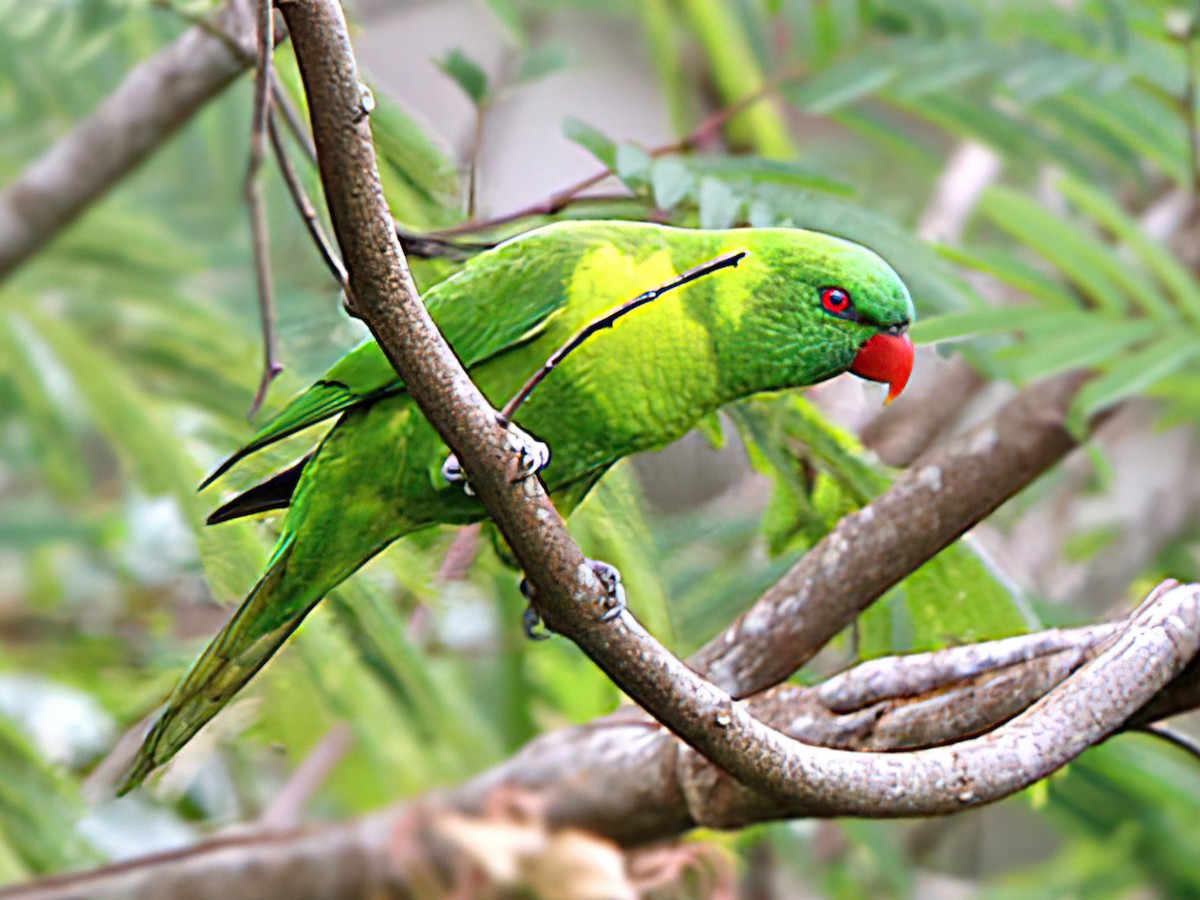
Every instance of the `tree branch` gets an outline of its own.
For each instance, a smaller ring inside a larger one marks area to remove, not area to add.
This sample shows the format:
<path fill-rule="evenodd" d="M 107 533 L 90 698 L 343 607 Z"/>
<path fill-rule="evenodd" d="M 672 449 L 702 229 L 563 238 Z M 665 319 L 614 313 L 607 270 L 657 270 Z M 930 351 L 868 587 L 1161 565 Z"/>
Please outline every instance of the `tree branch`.
<path fill-rule="evenodd" d="M 411 889 L 415 879 L 453 863 L 433 836 L 438 818 L 448 812 L 481 814 L 497 792 L 523 790 L 539 794 L 547 828 L 582 828 L 630 846 L 674 837 L 699 825 L 728 828 L 779 818 L 843 812 L 825 809 L 819 796 L 801 807 L 748 789 L 682 745 L 635 710 L 627 708 L 598 722 L 542 736 L 501 765 L 463 785 L 348 822 L 307 830 L 248 834 L 0 892 L 4 900 L 47 900 L 71 897 L 213 896 L 228 900 L 286 894 L 292 897 L 358 897 L 374 891 Z M 1035 765 L 1049 771 L 1062 751 L 1058 730 L 1113 728 L 1149 685 L 1148 674 L 1161 665 L 1173 665 L 1193 650 L 1200 630 L 1200 586 L 1166 583 L 1126 619 L 1111 624 L 1038 634 L 863 664 L 816 688 L 785 686 L 746 704 L 754 715 L 807 743 L 850 750 L 946 745 L 917 753 L 839 753 L 865 762 L 890 762 L 894 771 L 920 755 L 953 761 L 981 753 L 1030 752 L 1033 760 L 1004 755 L 1011 767 L 994 769 L 1002 779 Z M 896 690 L 876 689 L 879 671 L 886 670 Z M 1010 719 L 1009 724 L 973 740 L 952 743 Z M 956 781 L 955 806 L 974 784 Z M 1078 751 L 1095 742 L 1094 734 L 1074 737 Z M 1186 672 L 1145 709 L 1151 708 L 1189 676 Z M 918 683 L 930 690 L 913 697 L 906 692 Z M 867 703 L 847 713 L 830 709 Z M 1044 694 L 1044 700 L 1012 719 Z M 1041 729 L 1056 722 L 1053 734 Z"/>
<path fill-rule="evenodd" d="M 0 193 L 0 282 L 41 248 L 48 241 L 152 153 L 205 104 L 254 64 L 253 44 L 248 43 L 243 54 L 234 53 L 228 38 L 222 40 L 200 26 L 190 28 L 178 40 L 135 68 L 112 94 Z M 232 0 L 215 13 L 214 22 L 225 34 L 252 40 L 254 25 L 246 0 Z"/>
<path fill-rule="evenodd" d="M 1200 632 L 1184 625 L 1197 619 L 1197 591 L 1177 588 L 1141 612 L 1110 648 L 1082 670 L 1092 677 L 1076 677 L 995 733 L 948 747 L 893 754 L 857 753 L 804 745 L 753 717 L 748 708 L 674 658 L 628 614 L 610 624 L 600 619 L 607 605 L 598 581 L 536 479 L 514 480 L 513 461 L 495 412 L 468 379 L 417 297 L 384 202 L 352 53 L 340 8 L 329 0 L 296 0 L 283 6 L 309 99 L 323 183 L 360 314 L 427 417 L 454 452 L 537 592 L 539 608 L 550 627 L 570 637 L 624 690 L 660 722 L 744 785 L 779 803 L 814 814 L 925 815 L 991 802 L 1044 776 L 1110 732 L 1182 669 L 1195 653 Z M 952 511 L 979 510 L 979 501 L 960 489 L 976 482 L 979 472 L 944 470 L 951 460 L 918 466 L 910 483 L 888 493 L 907 502 L 889 518 L 919 518 L 918 500 L 953 491 Z M 1044 455 L 1056 460 L 1074 443 L 1061 427 L 1031 447 L 1012 448 L 1021 485 L 1045 468 L 1036 464 Z M 741 686 L 770 683 L 791 671 L 740 655 L 734 668 Z M 882 566 L 867 559 L 867 581 L 882 592 L 892 571 L 916 568 L 915 552 L 906 548 L 897 563 Z M 803 619 L 805 598 L 792 584 L 765 606 L 765 611 Z M 1076 376 L 1048 381 L 1050 415 L 1057 419 L 1082 379 Z M 855 613 L 870 600 L 823 610 L 818 631 Z M 751 645 L 769 642 L 757 622 L 743 619 L 734 635 Z M 833 540 L 810 556 L 834 568 L 847 549 Z M 944 547 L 958 534 L 939 519 L 923 523 Z M 980 453 L 1003 439 L 989 430 L 974 437 Z M 848 519 L 850 530 L 880 512 L 870 508 Z"/>
<path fill-rule="evenodd" d="M 880 596 L 1052 466 L 1077 444 L 1065 427 L 1066 410 L 1087 376 L 1073 371 L 1023 389 L 990 420 L 917 461 L 882 496 L 842 521 L 737 621 L 688 660 L 693 667 L 736 696 L 745 697 L 786 679 Z"/>

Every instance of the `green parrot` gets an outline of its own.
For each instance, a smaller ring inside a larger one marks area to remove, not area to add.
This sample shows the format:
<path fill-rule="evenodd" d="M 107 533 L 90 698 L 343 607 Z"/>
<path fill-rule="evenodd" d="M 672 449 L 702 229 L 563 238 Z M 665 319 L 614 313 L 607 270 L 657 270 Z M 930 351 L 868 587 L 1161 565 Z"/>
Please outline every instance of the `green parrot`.
<path fill-rule="evenodd" d="M 531 470 L 547 462 L 531 434 L 554 450 L 541 476 L 559 509 L 568 514 L 613 463 L 630 454 L 662 447 L 678 439 L 723 404 L 757 393 L 810 385 L 848 371 L 890 385 L 889 400 L 901 392 L 913 367 L 913 346 L 906 332 L 914 313 L 909 293 L 897 273 L 873 251 L 843 239 L 797 229 L 693 230 L 630 222 L 563 222 L 528 232 L 477 256 L 424 295 L 430 313 L 482 392 L 497 406 L 512 396 L 588 323 L 653 287 L 726 253 L 745 253 L 736 269 L 695 280 L 637 308 L 582 343 L 540 383 L 515 416 L 514 448 L 529 454 Z M 351 351 L 288 405 L 204 483 L 209 484 L 249 453 L 338 415 L 336 423 L 300 462 L 228 502 L 209 518 L 210 523 L 287 507 L 281 534 L 261 580 L 180 683 L 140 750 L 121 791 L 128 791 L 171 757 L 253 677 L 322 598 L 395 539 L 435 524 L 469 524 L 488 516 L 480 501 L 453 481 L 461 477 L 447 448 L 413 402 L 377 344 L 369 340 Z"/>

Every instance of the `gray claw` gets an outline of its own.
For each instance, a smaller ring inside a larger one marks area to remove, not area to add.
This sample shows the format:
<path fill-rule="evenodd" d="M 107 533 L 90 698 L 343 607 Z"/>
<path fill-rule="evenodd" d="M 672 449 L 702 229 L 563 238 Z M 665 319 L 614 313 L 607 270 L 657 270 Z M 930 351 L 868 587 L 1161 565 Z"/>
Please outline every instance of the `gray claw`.
<path fill-rule="evenodd" d="M 443 478 L 450 484 L 460 484 L 465 494 L 473 497 L 475 493 L 471 486 L 462 467 L 455 454 L 449 454 L 443 464 L 441 470 Z"/>
<path fill-rule="evenodd" d="M 537 440 L 498 414 L 498 421 L 506 428 L 508 449 L 517 455 L 516 470 L 514 482 L 523 480 L 542 471 L 549 463 L 552 454 L 547 444 Z M 464 471 L 455 454 L 449 454 L 443 464 L 441 471 L 443 478 L 451 484 L 459 484 L 467 496 L 475 496 L 475 491 L 471 486 Z"/>
<path fill-rule="evenodd" d="M 534 590 L 527 578 L 522 578 L 519 585 L 520 592 L 527 599 L 528 604 L 523 614 L 523 629 L 527 638 L 531 640 L 544 640 L 549 638 L 549 633 L 544 630 L 538 630 L 543 623 L 542 618 L 534 602 Z"/>
<path fill-rule="evenodd" d="M 539 612 L 531 601 L 523 613 L 523 630 L 528 639 L 536 641 L 545 640 L 551 637 L 547 631 L 538 629 L 544 623 Z M 525 580 L 522 584 L 522 591 L 525 592 Z"/>
<path fill-rule="evenodd" d="M 605 591 L 606 597 L 606 607 L 600 618 L 602 622 L 608 623 L 618 618 L 627 608 L 626 594 L 619 570 L 610 564 L 602 561 L 590 559 L 586 561 L 600 581 Z"/>
<path fill-rule="evenodd" d="M 596 575 L 604 589 L 605 595 L 600 621 L 606 623 L 616 620 L 627 608 L 626 594 L 619 570 L 610 564 L 597 560 L 587 559 L 586 563 Z M 522 578 L 519 585 L 520 592 L 527 599 L 528 604 L 523 614 L 523 626 L 525 635 L 532 640 L 544 640 L 550 636 L 548 632 L 537 630 L 544 623 L 535 603 L 535 592 L 532 585 L 527 578 Z"/>
<path fill-rule="evenodd" d="M 514 424 L 505 420 L 508 436 L 508 446 L 517 456 L 517 463 L 514 481 L 521 481 L 540 472 L 549 464 L 551 456 L 550 449 L 546 443 L 537 440 Z"/>

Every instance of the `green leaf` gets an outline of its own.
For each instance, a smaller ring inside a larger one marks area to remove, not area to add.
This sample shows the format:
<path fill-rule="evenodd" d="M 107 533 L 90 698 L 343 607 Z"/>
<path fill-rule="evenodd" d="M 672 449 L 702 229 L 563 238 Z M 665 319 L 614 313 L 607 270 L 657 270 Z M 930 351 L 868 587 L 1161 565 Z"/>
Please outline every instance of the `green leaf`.
<path fill-rule="evenodd" d="M 622 142 L 617 146 L 615 156 L 615 173 L 628 187 L 636 193 L 649 184 L 651 174 L 652 158 L 646 150 L 635 144 L 628 142 Z"/>
<path fill-rule="evenodd" d="M 525 24 L 516 0 L 487 0 L 488 5 L 492 12 L 503 25 L 510 35 L 519 45 L 523 45 L 527 39 Z"/>
<path fill-rule="evenodd" d="M 555 44 L 546 44 L 523 55 L 520 59 L 514 79 L 514 83 L 527 83 L 547 77 L 565 68 L 569 61 L 569 57 L 562 46 Z"/>
<path fill-rule="evenodd" d="M 817 73 L 796 87 L 785 87 L 784 91 L 793 102 L 812 115 L 827 115 L 854 103 L 878 91 L 901 74 L 901 67 L 890 61 L 855 57 Z"/>
<path fill-rule="evenodd" d="M 0 835 L 30 871 L 45 874 L 99 862 L 99 854 L 80 837 L 76 827 L 82 809 L 77 793 L 43 761 L 34 748 L 8 719 L 0 714 L 0 770 L 5 774 L 0 780 Z"/>
<path fill-rule="evenodd" d="M 1058 268 L 1088 297 L 1108 313 L 1122 315 L 1128 310 L 1131 301 L 1141 304 L 1140 295 L 1130 296 L 1141 286 L 1144 291 L 1151 288 L 1124 264 L 1118 261 L 1112 249 L 1073 223 L 1062 220 L 1031 199 L 1009 188 L 994 186 L 985 191 L 980 208 L 992 221 Z"/>
<path fill-rule="evenodd" d="M 935 649 L 953 644 L 988 640 L 1023 633 L 1038 625 L 1030 612 L 1021 610 L 1013 591 L 984 562 L 967 539 L 953 545 L 925 564 L 903 582 L 906 609 L 911 619 L 912 643 L 908 649 L 918 651 Z"/>
<path fill-rule="evenodd" d="M 985 335 L 1016 332 L 1041 325 L 1056 328 L 1064 326 L 1069 327 L 1076 322 L 1085 321 L 1088 314 L 1084 312 L 1064 312 L 1035 305 L 1012 305 L 945 314 L 916 322 L 909 331 L 915 343 L 934 343 L 950 340 L 960 340 Z"/>
<path fill-rule="evenodd" d="M 651 179 L 651 184 L 655 203 L 661 210 L 672 210 L 695 191 L 696 180 L 690 169 L 678 156 L 668 156 L 654 162 Z"/>
<path fill-rule="evenodd" d="M 163 424 L 153 402 L 113 361 L 80 335 L 69 320 L 57 319 L 31 312 L 30 322 L 69 373 L 90 417 L 111 444 L 123 463 L 145 492 L 153 496 L 172 493 L 195 522 L 203 517 L 195 491 L 198 469 L 183 450 L 176 435 Z"/>
<path fill-rule="evenodd" d="M 489 88 L 487 75 L 479 65 L 472 60 L 459 48 L 454 48 L 444 57 L 436 62 L 437 67 L 451 78 L 477 107 L 489 100 Z"/>
<path fill-rule="evenodd" d="M 1077 298 L 1061 284 L 1043 272 L 1017 259 L 1007 252 L 995 250 L 972 251 L 939 244 L 938 251 L 941 256 L 954 262 L 990 276 L 1050 306 L 1060 309 L 1078 309 Z"/>
<path fill-rule="evenodd" d="M 1137 222 L 1106 194 L 1077 178 L 1063 177 L 1056 184 L 1065 197 L 1107 229 L 1134 252 L 1145 267 L 1165 285 L 1192 321 L 1200 324 L 1200 286 L 1189 270 L 1162 244 L 1148 237 Z M 1173 310 L 1154 290 L 1143 293 L 1144 300 L 1167 306 L 1159 311 L 1161 318 L 1174 319 Z"/>
<path fill-rule="evenodd" d="M 700 182 L 699 199 L 699 207 L 700 227 L 707 229 L 720 229 L 732 227 L 742 207 L 742 202 L 728 185 L 716 178 L 706 177 Z"/>
<path fill-rule="evenodd" d="M 1148 92 L 1126 89 L 1106 95 L 1101 102 L 1085 96 L 1066 94 L 1060 99 L 1081 116 L 1112 136 L 1115 140 L 1132 148 L 1138 155 L 1156 165 L 1183 188 L 1189 186 L 1189 154 L 1186 143 L 1186 133 L 1177 115 L 1163 100 Z"/>
<path fill-rule="evenodd" d="M 389 207 L 397 218 L 413 227 L 438 227 L 456 221 L 459 190 L 457 168 L 446 148 L 428 134 L 417 122 L 382 91 L 377 91 L 375 108 L 370 117 L 373 138 L 380 162 L 380 170 Z"/>
<path fill-rule="evenodd" d="M 769 159 L 754 155 L 733 156 L 713 155 L 699 155 L 680 158 L 696 178 L 708 176 L 720 179 L 736 191 L 744 191 L 754 188 L 769 190 L 774 186 L 800 190 L 813 190 L 849 196 L 854 192 L 851 186 L 812 169 L 801 166 L 793 162 Z"/>
<path fill-rule="evenodd" d="M 1195 334 L 1174 334 L 1167 335 L 1117 363 L 1104 375 L 1086 385 L 1077 397 L 1071 411 L 1070 422 L 1080 430 L 1093 415 L 1127 398 L 1148 390 L 1165 377 L 1178 371 L 1200 354 L 1200 342 Z"/>
<path fill-rule="evenodd" d="M 593 155 L 610 170 L 615 170 L 617 163 L 617 152 L 616 143 L 597 128 L 579 119 L 571 117 L 564 120 L 562 128 L 566 138 L 582 147 Z"/>
<path fill-rule="evenodd" d="M 1094 315 L 1081 316 L 1074 320 L 1064 319 L 1064 327 L 1052 327 L 1037 334 L 1030 334 L 1028 344 L 1019 344 L 994 353 L 995 361 L 1005 366 L 1011 375 L 1019 380 L 1031 380 L 1064 370 L 1098 365 L 1109 361 L 1134 345 L 1154 335 L 1159 327 L 1145 320 L 1130 321 L 1107 319 Z"/>
<path fill-rule="evenodd" d="M 992 71 L 1009 69 L 1020 52 L 1009 46 L 990 41 L 968 40 L 941 41 L 924 50 L 906 54 L 906 68 L 904 77 L 897 80 L 890 90 L 893 94 L 910 100 L 922 96 L 964 87 L 963 83 L 978 79 Z"/>
<path fill-rule="evenodd" d="M 0 316 L 0 377 L 6 378 L 15 390 L 17 402 L 30 432 L 31 450 L 44 477 L 52 489 L 63 499 L 82 499 L 88 486 L 88 465 L 79 443 L 80 437 L 72 423 L 70 398 L 57 396 L 53 388 L 56 382 L 53 363 L 38 352 L 43 346 L 26 321 L 12 312 L 9 316 Z"/>

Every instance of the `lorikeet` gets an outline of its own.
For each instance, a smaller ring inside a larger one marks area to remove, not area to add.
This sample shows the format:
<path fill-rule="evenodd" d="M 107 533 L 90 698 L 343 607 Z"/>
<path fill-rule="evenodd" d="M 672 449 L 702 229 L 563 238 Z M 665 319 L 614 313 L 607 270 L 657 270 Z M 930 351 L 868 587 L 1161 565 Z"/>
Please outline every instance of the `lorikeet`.
<path fill-rule="evenodd" d="M 798 229 L 693 230 L 625 222 L 572 222 L 550 225 L 515 238 L 475 257 L 424 296 L 429 311 L 481 390 L 499 406 L 584 325 L 639 294 L 724 253 L 745 252 L 738 268 L 692 282 L 637 309 L 586 341 L 543 381 L 515 416 L 515 425 L 551 446 L 554 458 L 541 476 L 560 509 L 568 513 L 617 459 L 674 442 L 722 405 L 757 393 L 814 384 L 848 371 L 890 385 L 889 400 L 901 392 L 913 366 L 913 347 L 905 331 L 914 315 L 910 294 L 895 271 L 873 251 L 848 241 Z M 172 756 L 250 680 L 323 597 L 395 539 L 436 523 L 467 524 L 487 517 L 482 504 L 442 475 L 448 450 L 413 402 L 377 344 L 369 340 L 347 354 L 326 376 L 296 398 L 208 480 L 212 481 L 249 453 L 337 415 L 337 422 L 301 462 L 234 499 L 213 514 L 211 522 L 287 507 L 281 535 L 262 578 L 177 688 L 142 748 L 123 789 L 128 790 Z"/>

